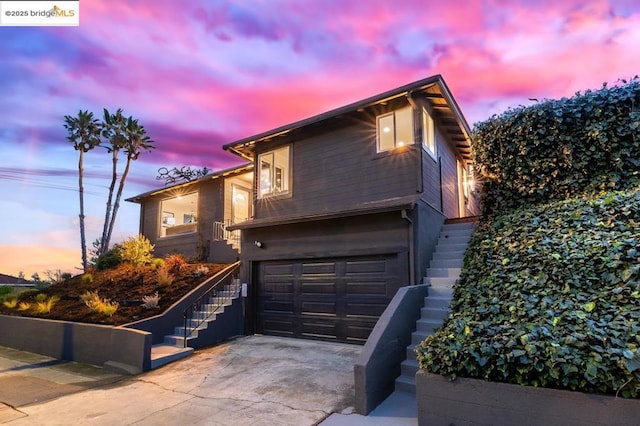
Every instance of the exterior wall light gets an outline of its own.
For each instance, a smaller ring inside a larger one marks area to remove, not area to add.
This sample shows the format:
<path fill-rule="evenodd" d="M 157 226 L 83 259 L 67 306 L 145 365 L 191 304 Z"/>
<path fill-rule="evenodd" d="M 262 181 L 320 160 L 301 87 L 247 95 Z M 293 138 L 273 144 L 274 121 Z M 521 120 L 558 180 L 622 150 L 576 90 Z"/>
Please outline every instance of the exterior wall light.
<path fill-rule="evenodd" d="M 258 240 L 254 241 L 254 245 L 259 248 L 264 248 L 264 244 L 260 241 L 256 241 Z"/>

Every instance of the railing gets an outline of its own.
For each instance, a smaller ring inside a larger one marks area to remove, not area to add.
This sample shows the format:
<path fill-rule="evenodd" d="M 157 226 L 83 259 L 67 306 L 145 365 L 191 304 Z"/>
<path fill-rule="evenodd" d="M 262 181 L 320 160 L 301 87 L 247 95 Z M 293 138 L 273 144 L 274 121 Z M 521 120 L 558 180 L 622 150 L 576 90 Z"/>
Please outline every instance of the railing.
<path fill-rule="evenodd" d="M 222 221 L 218 221 L 214 222 L 213 239 L 215 241 L 226 241 L 233 246 L 239 249 L 240 245 L 241 235 L 241 231 L 237 230 L 231 231 L 226 228 L 234 224 L 232 220 L 228 219 Z"/>
<path fill-rule="evenodd" d="M 192 336 L 195 330 L 206 321 L 216 314 L 225 303 L 234 297 L 240 290 L 240 282 L 236 275 L 241 263 L 239 261 L 235 267 L 231 269 L 223 276 L 218 279 L 209 290 L 192 303 L 189 307 L 185 309 L 183 315 L 184 319 L 183 330 L 183 346 L 187 348 L 187 339 Z M 194 318 L 194 312 L 198 312 L 201 318 Z M 228 290 L 224 290 L 224 286 L 228 284 L 229 286 Z M 222 291 L 222 296 L 217 296 L 218 291 Z"/>

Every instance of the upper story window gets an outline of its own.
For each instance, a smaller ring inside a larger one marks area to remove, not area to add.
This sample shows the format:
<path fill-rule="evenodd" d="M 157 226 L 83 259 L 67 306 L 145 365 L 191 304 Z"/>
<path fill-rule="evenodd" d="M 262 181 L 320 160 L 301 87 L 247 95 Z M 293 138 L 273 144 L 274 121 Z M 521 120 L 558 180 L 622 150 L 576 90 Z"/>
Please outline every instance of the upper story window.
<path fill-rule="evenodd" d="M 182 234 L 192 232 L 196 232 L 197 223 L 198 193 L 194 192 L 162 200 L 160 204 L 161 218 L 161 222 L 160 237 Z"/>
<path fill-rule="evenodd" d="M 266 152 L 258 156 L 258 165 L 259 169 L 258 182 L 258 197 L 261 198 L 271 196 L 288 194 L 290 191 L 290 174 L 291 170 L 290 163 L 290 146 L 286 146 L 272 151 Z"/>
<path fill-rule="evenodd" d="M 422 140 L 423 146 L 428 153 L 435 159 L 437 158 L 436 146 L 435 131 L 434 123 L 432 118 L 428 111 L 424 107 L 422 110 L 423 123 L 422 124 Z"/>
<path fill-rule="evenodd" d="M 406 107 L 377 117 L 378 152 L 387 151 L 402 146 L 414 143 L 413 120 L 413 111 L 411 107 Z"/>

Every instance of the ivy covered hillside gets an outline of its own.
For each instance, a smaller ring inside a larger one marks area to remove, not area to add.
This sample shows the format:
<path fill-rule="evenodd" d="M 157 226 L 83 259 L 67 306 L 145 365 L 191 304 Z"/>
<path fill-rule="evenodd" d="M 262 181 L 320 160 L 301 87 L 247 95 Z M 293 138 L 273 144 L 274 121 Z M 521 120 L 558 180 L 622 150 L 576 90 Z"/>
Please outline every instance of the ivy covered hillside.
<path fill-rule="evenodd" d="M 454 378 L 460 376 L 527 385 L 609 394 L 637 398 L 640 392 L 640 79 L 636 78 L 620 85 L 576 94 L 569 99 L 550 100 L 510 110 L 476 125 L 473 140 L 476 168 L 482 179 L 483 218 L 469 245 L 461 277 L 456 285 L 451 314 L 444 326 L 415 349 L 421 369 Z"/>

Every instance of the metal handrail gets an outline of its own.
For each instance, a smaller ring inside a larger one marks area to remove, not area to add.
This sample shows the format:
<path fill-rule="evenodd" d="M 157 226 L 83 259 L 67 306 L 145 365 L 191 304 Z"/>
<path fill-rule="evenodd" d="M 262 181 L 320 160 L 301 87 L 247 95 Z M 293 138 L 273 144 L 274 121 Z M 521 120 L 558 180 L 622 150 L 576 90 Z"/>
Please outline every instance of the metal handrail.
<path fill-rule="evenodd" d="M 214 222 L 213 237 L 214 241 L 226 241 L 233 244 L 240 246 L 241 235 L 241 231 L 237 230 L 231 231 L 227 229 L 227 228 L 235 223 L 230 219 L 226 219 L 223 221 L 218 221 Z"/>
<path fill-rule="evenodd" d="M 187 340 L 200 325 L 216 314 L 223 305 L 229 300 L 233 298 L 233 294 L 240 292 L 240 284 L 236 273 L 241 265 L 239 261 L 236 266 L 228 271 L 225 275 L 219 278 L 210 289 L 196 300 L 187 308 L 183 312 L 184 321 L 183 328 L 183 347 L 187 347 Z M 216 294 L 230 277 L 229 291 L 229 295 L 226 294 L 221 297 L 217 297 Z M 202 318 L 193 319 L 193 313 L 202 311 L 203 305 L 213 305 L 207 311 L 207 315 Z M 214 303 L 203 303 L 210 300 L 210 298 L 213 298 Z"/>

